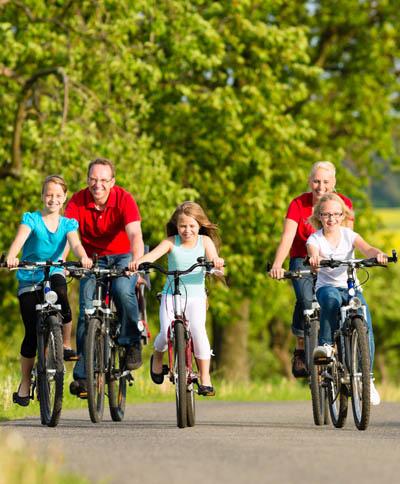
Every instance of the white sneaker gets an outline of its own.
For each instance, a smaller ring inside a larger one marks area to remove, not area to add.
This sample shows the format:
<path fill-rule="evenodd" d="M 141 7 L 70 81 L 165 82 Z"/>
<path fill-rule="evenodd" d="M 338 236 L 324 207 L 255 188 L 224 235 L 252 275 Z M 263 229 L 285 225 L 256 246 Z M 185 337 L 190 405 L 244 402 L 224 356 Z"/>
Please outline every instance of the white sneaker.
<path fill-rule="evenodd" d="M 323 346 L 318 346 L 314 349 L 313 353 L 313 357 L 314 363 L 322 364 L 330 362 L 332 358 L 334 351 L 334 349 L 332 345 L 328 344 L 324 344 Z"/>
<path fill-rule="evenodd" d="M 370 384 L 370 400 L 371 404 L 375 406 L 380 404 L 381 400 L 380 396 L 374 384 L 373 379 L 371 379 Z"/>

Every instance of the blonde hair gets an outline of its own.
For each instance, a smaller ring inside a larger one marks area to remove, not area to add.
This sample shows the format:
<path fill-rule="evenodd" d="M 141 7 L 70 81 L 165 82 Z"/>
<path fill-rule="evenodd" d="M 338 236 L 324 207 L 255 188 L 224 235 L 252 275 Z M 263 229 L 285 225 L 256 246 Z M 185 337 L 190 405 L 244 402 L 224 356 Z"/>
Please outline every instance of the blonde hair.
<path fill-rule="evenodd" d="M 317 170 L 319 169 L 323 169 L 330 172 L 334 178 L 336 175 L 336 169 L 334 164 L 329 161 L 316 161 L 312 166 L 309 176 L 309 178 L 312 178 Z"/>
<path fill-rule="evenodd" d="M 52 183 L 57 184 L 61 186 L 65 195 L 67 192 L 67 185 L 63 177 L 59 175 L 54 174 L 46 177 L 42 185 L 42 194 L 43 196 L 46 186 L 50 183 Z"/>
<path fill-rule="evenodd" d="M 198 223 L 200 227 L 199 234 L 203 234 L 209 236 L 214 243 L 217 249 L 219 248 L 220 242 L 217 225 L 211 222 L 200 205 L 191 201 L 185 201 L 177 207 L 166 225 L 167 236 L 178 235 L 177 225 L 179 216 L 182 214 L 194 218 Z"/>
<path fill-rule="evenodd" d="M 322 228 L 322 224 L 320 220 L 321 209 L 322 205 L 328 201 L 333 201 L 339 203 L 344 217 L 341 224 L 343 226 L 349 226 L 354 219 L 354 214 L 352 210 L 347 206 L 341 197 L 334 193 L 330 193 L 321 197 L 321 198 L 314 207 L 313 214 L 309 217 L 308 222 L 317 230 Z"/>

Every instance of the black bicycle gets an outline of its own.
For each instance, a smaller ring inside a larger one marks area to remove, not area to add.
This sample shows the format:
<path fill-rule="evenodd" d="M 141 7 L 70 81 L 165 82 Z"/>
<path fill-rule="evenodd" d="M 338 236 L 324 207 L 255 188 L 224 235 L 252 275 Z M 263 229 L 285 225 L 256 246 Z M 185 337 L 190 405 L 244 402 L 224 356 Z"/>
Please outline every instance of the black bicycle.
<path fill-rule="evenodd" d="M 304 340 L 305 364 L 309 380 L 312 402 L 312 407 L 314 423 L 317 425 L 329 424 L 329 419 L 328 400 L 326 388 L 320 384 L 320 377 L 313 363 L 313 350 L 318 345 L 319 331 L 320 326 L 319 322 L 320 312 L 320 307 L 316 299 L 314 287 L 315 287 L 316 275 L 309 269 L 299 270 L 285 271 L 283 279 L 300 279 L 305 277 L 310 278 L 310 284 L 313 284 L 313 300 L 310 309 L 303 310 L 304 320 Z M 267 272 L 271 271 L 271 266 L 268 262 L 267 267 Z"/>
<path fill-rule="evenodd" d="M 112 298 L 111 287 L 113 279 L 126 276 L 128 268 L 107 267 L 101 268 L 95 260 L 94 266 L 89 270 L 84 270 L 85 275 L 95 277 L 96 282 L 95 289 L 95 296 L 93 300 L 93 308 L 85 310 L 85 361 L 87 384 L 87 394 L 89 415 L 93 424 L 102 421 L 104 410 L 105 388 L 107 384 L 110 415 L 113 421 L 122 421 L 125 413 L 127 384 L 132 385 L 134 380 L 132 373 L 126 366 L 126 348 L 118 344 L 118 339 L 121 329 L 121 324 Z M 145 345 L 150 335 L 148 331 L 145 302 L 144 287 L 137 288 L 140 320 L 139 328 L 142 332 L 142 340 Z"/>
<path fill-rule="evenodd" d="M 340 266 L 347 266 L 347 301 L 340 307 L 339 328 L 334 334 L 334 345 L 335 351 L 333 357 L 328 361 L 313 365 L 318 376 L 318 384 L 327 389 L 330 414 L 334 426 L 340 428 L 344 426 L 347 417 L 348 403 L 348 397 L 351 396 L 353 416 L 356 427 L 360 430 L 364 430 L 368 427 L 370 415 L 370 382 L 371 378 L 370 357 L 368 338 L 368 330 L 366 320 L 366 309 L 361 300 L 356 295 L 356 280 L 355 276 L 357 269 L 375 267 L 387 267 L 378 262 L 376 258 L 369 259 L 329 260 L 320 260 L 320 267 L 336 268 Z M 392 256 L 388 258 L 388 262 L 397 262 L 397 254 L 393 249 Z"/>
<path fill-rule="evenodd" d="M 175 384 L 176 406 L 177 426 L 180 428 L 191 427 L 195 425 L 195 398 L 194 385 L 199 383 L 198 374 L 194 367 L 193 360 L 195 360 L 193 352 L 193 343 L 188 321 L 185 315 L 185 304 L 182 304 L 180 288 L 180 280 L 182 276 L 190 273 L 197 268 L 202 267 L 209 273 L 214 271 L 212 262 L 207 260 L 203 257 L 199 257 L 196 263 L 185 270 L 177 270 L 169 271 L 158 265 L 150 262 L 145 262 L 139 265 L 138 272 L 145 274 L 151 269 L 158 271 L 165 275 L 169 275 L 173 277 L 173 297 L 174 319 L 171 324 L 168 331 L 168 365 L 163 365 L 163 373 L 168 374 L 171 382 Z"/>
<path fill-rule="evenodd" d="M 64 374 L 62 324 L 61 304 L 57 304 L 58 297 L 56 292 L 52 290 L 50 282 L 50 268 L 55 267 L 67 268 L 71 265 L 78 266 L 79 262 L 46 261 L 42 262 L 20 261 L 16 269 L 29 270 L 42 270 L 45 278 L 37 285 L 42 291 L 41 301 L 36 306 L 37 360 L 32 372 L 30 397 L 33 401 L 35 392 L 40 405 L 41 424 L 53 427 L 58 424 L 62 409 Z M 4 261 L 0 263 L 0 267 L 8 267 Z"/>

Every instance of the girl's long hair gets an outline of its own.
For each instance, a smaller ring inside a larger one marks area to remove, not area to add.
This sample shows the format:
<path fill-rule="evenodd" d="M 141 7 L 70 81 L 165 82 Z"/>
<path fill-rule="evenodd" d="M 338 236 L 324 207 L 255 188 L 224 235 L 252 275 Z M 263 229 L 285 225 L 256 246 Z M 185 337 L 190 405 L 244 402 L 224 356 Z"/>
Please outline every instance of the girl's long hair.
<path fill-rule="evenodd" d="M 322 224 L 319 218 L 321 212 L 321 208 L 324 203 L 328 201 L 333 201 L 339 203 L 344 217 L 341 224 L 343 226 L 350 226 L 352 221 L 354 220 L 354 214 L 352 210 L 346 205 L 341 197 L 334 193 L 330 193 L 321 197 L 321 198 L 314 207 L 313 214 L 309 217 L 308 222 L 317 230 L 322 228 Z"/>
<path fill-rule="evenodd" d="M 179 216 L 183 214 L 194 218 L 200 226 L 199 234 L 203 234 L 210 237 L 218 250 L 220 243 L 220 239 L 218 235 L 218 229 L 217 225 L 211 222 L 200 205 L 191 201 L 185 201 L 177 207 L 170 219 L 166 225 L 167 236 L 178 235 L 177 225 Z"/>

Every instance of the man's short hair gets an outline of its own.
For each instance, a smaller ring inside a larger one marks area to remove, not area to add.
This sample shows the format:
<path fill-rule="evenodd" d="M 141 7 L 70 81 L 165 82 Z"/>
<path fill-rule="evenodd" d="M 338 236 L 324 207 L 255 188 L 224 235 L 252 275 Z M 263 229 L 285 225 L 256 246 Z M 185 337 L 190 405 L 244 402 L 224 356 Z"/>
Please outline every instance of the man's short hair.
<path fill-rule="evenodd" d="M 89 163 L 88 167 L 87 176 L 89 177 L 90 172 L 91 168 L 95 165 L 100 165 L 109 166 L 111 170 L 112 174 L 112 177 L 115 178 L 115 167 L 113 163 L 109 160 L 105 158 L 96 158 Z"/>

